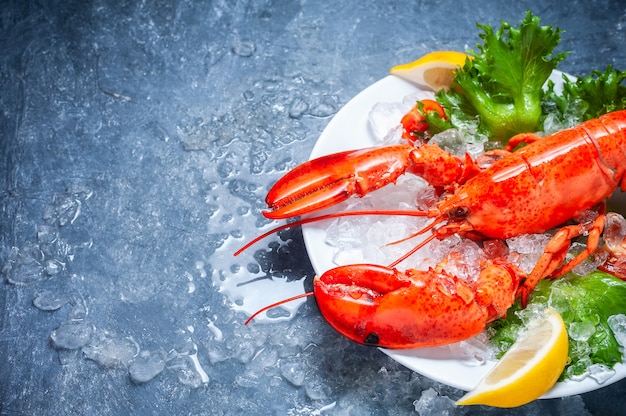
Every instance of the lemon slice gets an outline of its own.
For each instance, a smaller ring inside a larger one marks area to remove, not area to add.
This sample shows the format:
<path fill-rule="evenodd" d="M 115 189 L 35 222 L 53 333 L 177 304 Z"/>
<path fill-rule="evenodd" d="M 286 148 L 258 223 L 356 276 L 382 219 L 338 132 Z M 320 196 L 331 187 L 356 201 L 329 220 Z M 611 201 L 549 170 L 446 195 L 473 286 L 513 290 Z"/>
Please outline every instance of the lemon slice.
<path fill-rule="evenodd" d="M 534 319 L 528 324 L 526 335 L 517 340 L 496 365 L 481 381 L 473 390 L 469 392 L 458 401 L 457 405 L 467 405 L 480 404 L 505 408 L 521 406 L 538 398 L 553 387 L 564 369 L 568 358 L 568 339 L 566 327 L 559 313 L 552 309 L 547 309 L 542 316 Z"/>
<path fill-rule="evenodd" d="M 457 68 L 462 67 L 469 56 L 463 53 L 454 51 L 437 51 L 426 54 L 417 60 L 410 63 L 395 66 L 391 68 L 390 73 L 412 83 L 432 89 L 434 91 L 438 91 L 443 88 L 447 90 L 452 83 L 454 76 L 454 72 Z"/>

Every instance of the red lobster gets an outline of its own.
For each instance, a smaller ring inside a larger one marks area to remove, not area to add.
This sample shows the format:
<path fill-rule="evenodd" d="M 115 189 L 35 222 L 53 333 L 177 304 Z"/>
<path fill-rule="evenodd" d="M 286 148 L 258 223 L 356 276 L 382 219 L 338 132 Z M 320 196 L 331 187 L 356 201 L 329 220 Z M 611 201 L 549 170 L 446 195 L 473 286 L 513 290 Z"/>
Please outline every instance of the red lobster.
<path fill-rule="evenodd" d="M 530 134 L 522 134 L 512 138 L 505 149 L 488 154 L 494 161 L 484 168 L 467 155 L 462 159 L 452 155 L 433 144 L 413 145 L 403 144 L 341 152 L 312 160 L 295 168 L 278 181 L 268 193 L 266 201 L 271 210 L 263 214 L 270 219 L 290 218 L 322 209 L 354 196 L 361 196 L 394 182 L 404 173 L 412 173 L 445 191 L 438 203 L 426 211 L 413 214 L 434 219 L 421 233 L 431 234 L 409 253 L 389 266 L 357 264 L 334 268 L 314 279 L 314 295 L 322 314 L 332 327 L 348 338 L 361 344 L 395 348 L 411 348 L 443 345 L 464 340 L 480 333 L 488 323 L 502 316 L 519 295 L 524 303 L 539 280 L 548 277 L 554 278 L 566 274 L 597 249 L 604 224 L 605 201 L 620 186 L 625 189 L 626 151 L 626 110 L 613 112 L 543 138 Z M 528 275 L 500 257 L 485 261 L 479 276 L 473 283 L 464 281 L 437 268 L 424 271 L 413 270 L 399 271 L 394 266 L 433 239 L 443 239 L 456 233 L 475 240 L 505 239 L 522 234 L 541 233 L 559 226 L 534 268 Z M 563 264 L 572 239 L 587 234 L 587 247 L 570 262 Z M 569 222 L 592 208 L 599 214 L 590 221 Z M 512 152 L 521 143 L 527 144 Z"/>

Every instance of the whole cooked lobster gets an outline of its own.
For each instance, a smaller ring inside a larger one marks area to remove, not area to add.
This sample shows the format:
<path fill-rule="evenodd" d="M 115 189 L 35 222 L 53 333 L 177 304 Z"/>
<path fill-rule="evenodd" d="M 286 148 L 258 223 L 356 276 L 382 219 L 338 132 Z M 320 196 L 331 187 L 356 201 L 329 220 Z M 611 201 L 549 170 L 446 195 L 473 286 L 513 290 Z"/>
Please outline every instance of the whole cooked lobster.
<path fill-rule="evenodd" d="M 626 187 L 623 180 L 626 167 L 626 111 L 616 111 L 543 138 L 528 133 L 512 137 L 505 149 L 489 152 L 479 161 L 454 156 L 433 144 L 403 144 L 341 152 L 311 160 L 290 171 L 273 186 L 265 198 L 270 210 L 263 214 L 270 219 L 290 218 L 331 206 L 352 196 L 361 196 L 394 182 L 404 173 L 416 174 L 443 191 L 440 200 L 431 209 L 411 214 L 432 218 L 432 222 L 418 234 L 431 234 L 407 254 L 390 265 L 356 264 L 334 268 L 314 279 L 314 295 L 321 312 L 330 325 L 350 339 L 362 344 L 394 348 L 410 348 L 443 345 L 467 339 L 483 331 L 488 323 L 502 316 L 518 296 L 525 302 L 538 281 L 547 277 L 558 277 L 570 271 L 597 249 L 604 225 L 606 201 L 620 185 Z M 425 271 L 411 269 L 404 271 L 396 270 L 396 265 L 434 239 L 443 239 L 456 233 L 472 239 L 505 239 L 522 234 L 540 233 L 558 227 L 533 270 L 527 274 L 501 257 L 484 260 L 479 277 L 467 282 L 436 267 Z M 571 261 L 564 263 L 572 239 L 587 235 L 587 247 Z M 582 215 L 594 210 L 595 215 Z M 524 147 L 511 151 L 523 143 Z"/>

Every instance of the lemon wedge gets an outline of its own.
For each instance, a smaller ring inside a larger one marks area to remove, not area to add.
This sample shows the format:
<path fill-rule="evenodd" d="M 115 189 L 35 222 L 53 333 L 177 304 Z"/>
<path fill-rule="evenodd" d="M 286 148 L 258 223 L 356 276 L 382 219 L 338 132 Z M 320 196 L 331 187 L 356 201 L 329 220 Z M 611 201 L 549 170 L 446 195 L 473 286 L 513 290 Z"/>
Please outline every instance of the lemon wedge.
<path fill-rule="evenodd" d="M 395 66 L 391 68 L 390 73 L 412 83 L 438 91 L 443 88 L 447 90 L 452 83 L 454 76 L 454 72 L 457 68 L 462 67 L 469 56 L 463 53 L 454 51 L 437 51 L 426 54 L 417 60 L 410 63 Z"/>
<path fill-rule="evenodd" d="M 547 309 L 542 316 L 534 319 L 528 324 L 526 335 L 517 340 L 496 365 L 480 382 L 474 389 L 457 401 L 457 405 L 470 405 L 479 404 L 507 408 L 521 406 L 538 398 L 554 386 L 565 367 L 568 357 L 568 339 L 566 327 L 559 313 L 552 309 Z"/>

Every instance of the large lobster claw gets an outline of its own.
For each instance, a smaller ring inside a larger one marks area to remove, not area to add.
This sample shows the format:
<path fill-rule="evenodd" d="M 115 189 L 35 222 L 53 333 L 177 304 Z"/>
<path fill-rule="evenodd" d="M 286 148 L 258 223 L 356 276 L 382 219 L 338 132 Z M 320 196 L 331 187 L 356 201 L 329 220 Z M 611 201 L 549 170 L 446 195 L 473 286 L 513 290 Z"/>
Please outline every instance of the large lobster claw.
<path fill-rule="evenodd" d="M 475 283 L 471 284 L 444 272 L 431 269 L 427 271 L 410 270 L 402 272 L 392 268 L 368 264 L 342 266 L 328 271 L 314 281 L 314 294 L 323 317 L 341 334 L 358 343 L 394 349 L 428 347 L 450 344 L 477 335 L 485 329 L 486 324 L 502 316 L 514 302 L 516 290 L 524 273 L 507 264 L 494 261 L 484 268 Z"/>
<path fill-rule="evenodd" d="M 317 158 L 299 165 L 277 181 L 266 197 L 266 202 L 271 211 L 264 212 L 265 217 L 273 219 L 283 219 L 308 213 L 332 206 L 354 195 L 361 197 L 390 183 L 395 183 L 399 176 L 407 172 L 421 176 L 433 186 L 446 185 L 458 181 L 467 170 L 462 161 L 435 145 L 423 145 L 419 149 L 407 144 L 400 144 L 341 152 Z"/>
<path fill-rule="evenodd" d="M 409 145 L 400 145 L 383 148 L 374 148 L 341 152 L 321 157 L 301 164 L 282 177 L 272 188 L 265 199 L 271 211 L 263 213 L 266 217 L 274 219 L 281 219 L 316 211 L 336 204 L 355 194 L 362 196 L 374 189 L 396 181 L 399 176 L 405 172 L 409 163 L 409 155 L 413 147 Z"/>

